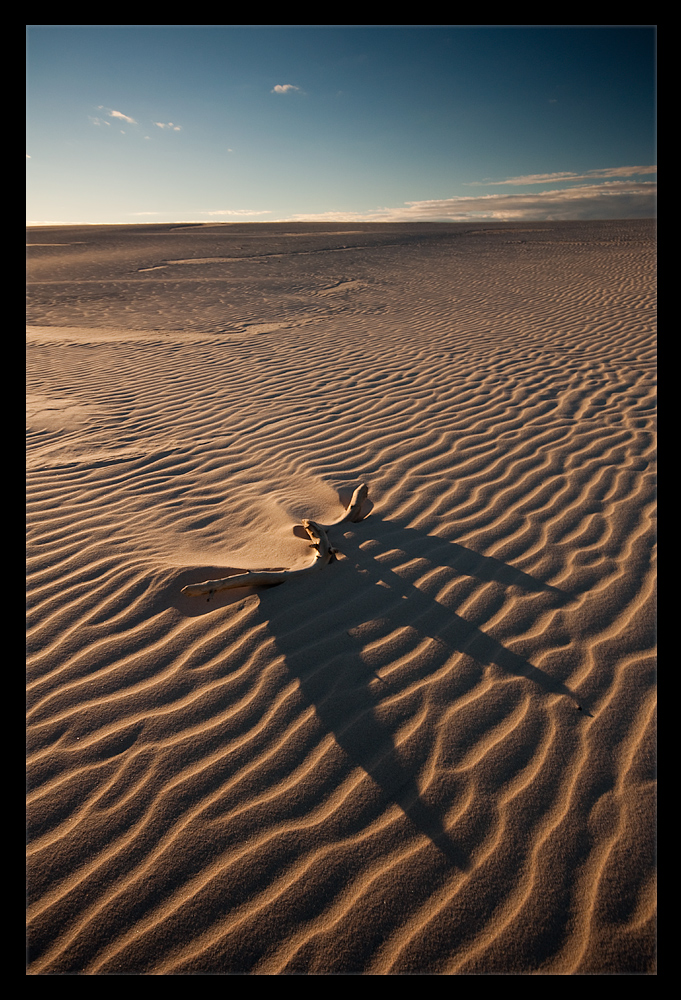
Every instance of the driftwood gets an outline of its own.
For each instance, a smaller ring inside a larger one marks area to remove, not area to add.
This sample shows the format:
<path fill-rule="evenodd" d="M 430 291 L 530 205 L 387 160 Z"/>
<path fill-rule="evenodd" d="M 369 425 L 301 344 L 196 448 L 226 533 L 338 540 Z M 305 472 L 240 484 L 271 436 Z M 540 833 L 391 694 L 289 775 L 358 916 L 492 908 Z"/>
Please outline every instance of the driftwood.
<path fill-rule="evenodd" d="M 335 559 L 338 550 L 331 546 L 327 533 L 329 529 L 343 523 L 360 521 L 362 504 L 368 495 L 368 487 L 362 483 L 354 492 L 349 506 L 343 516 L 331 524 L 323 525 L 313 520 L 303 519 L 302 524 L 311 542 L 310 548 L 315 549 L 315 557 L 311 565 L 297 570 L 273 571 L 250 571 L 221 579 L 206 581 L 182 587 L 182 593 L 191 596 L 209 595 L 231 588 L 277 585 L 293 578 L 298 578 L 320 569 Z"/>

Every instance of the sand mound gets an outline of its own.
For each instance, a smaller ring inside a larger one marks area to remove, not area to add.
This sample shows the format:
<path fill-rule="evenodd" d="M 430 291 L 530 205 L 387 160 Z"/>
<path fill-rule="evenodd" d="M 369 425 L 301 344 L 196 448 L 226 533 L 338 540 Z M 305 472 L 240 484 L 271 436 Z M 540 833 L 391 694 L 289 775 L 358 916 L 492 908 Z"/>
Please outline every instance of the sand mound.
<path fill-rule="evenodd" d="M 29 597 L 29 974 L 585 974 L 654 972 L 654 232 L 649 222 L 510 226 L 366 225 L 352 232 L 301 226 L 71 228 L 30 231 L 28 403 Z M 246 569 L 295 568 L 310 563 L 301 518 L 334 522 L 362 481 L 370 485 L 368 517 L 329 531 L 340 558 L 319 572 L 269 589 L 232 590 L 210 599 L 183 596 L 184 585 Z"/>

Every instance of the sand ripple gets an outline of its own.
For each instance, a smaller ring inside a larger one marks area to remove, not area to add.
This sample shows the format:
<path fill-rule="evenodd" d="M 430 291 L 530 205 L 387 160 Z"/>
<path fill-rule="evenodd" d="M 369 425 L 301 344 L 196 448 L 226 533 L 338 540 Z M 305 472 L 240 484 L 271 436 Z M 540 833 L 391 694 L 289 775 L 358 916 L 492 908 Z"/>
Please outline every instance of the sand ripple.
<path fill-rule="evenodd" d="M 246 247 L 270 261 L 245 259 L 228 230 L 151 231 L 147 240 L 113 233 L 111 247 L 42 246 L 30 288 L 28 451 L 29 974 L 483 974 L 581 974 L 654 972 L 654 570 L 654 236 L 646 223 L 540 224 L 534 230 L 375 226 L 290 239 L 287 230 Z M 267 590 L 228 591 L 209 601 L 180 594 L 183 585 L 241 569 L 303 566 L 310 551 L 293 528 L 304 516 L 332 522 L 360 481 L 369 483 L 373 507 L 365 521 L 332 529 L 342 558 L 316 575 Z M 81 240 L 81 230 L 48 234 L 65 243 Z"/>

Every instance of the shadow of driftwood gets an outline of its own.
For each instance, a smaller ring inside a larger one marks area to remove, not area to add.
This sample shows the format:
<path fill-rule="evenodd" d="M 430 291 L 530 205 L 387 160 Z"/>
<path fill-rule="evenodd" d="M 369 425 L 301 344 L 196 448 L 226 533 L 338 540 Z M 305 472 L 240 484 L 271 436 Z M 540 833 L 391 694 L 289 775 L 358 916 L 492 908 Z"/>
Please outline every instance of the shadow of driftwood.
<path fill-rule="evenodd" d="M 531 681 L 541 693 L 563 695 L 582 710 L 569 688 L 459 615 L 445 602 L 410 582 L 403 566 L 411 561 L 419 565 L 410 575 L 422 579 L 426 570 L 438 570 L 437 592 L 442 593 L 442 573 L 454 580 L 462 575 L 543 596 L 542 610 L 572 602 L 571 596 L 509 565 L 433 535 L 367 515 L 373 506 L 367 499 L 362 510 L 364 521 L 329 528 L 330 542 L 342 552 L 341 560 L 317 574 L 270 588 L 229 590 L 206 598 L 178 597 L 180 587 L 198 571 L 186 571 L 174 582 L 172 604 L 186 615 L 206 614 L 251 595 L 258 595 L 258 609 L 291 673 L 297 678 L 301 693 L 352 763 L 358 765 L 372 778 L 387 802 L 395 802 L 412 822 L 452 864 L 464 870 L 470 864 L 467 855 L 448 837 L 442 817 L 420 794 L 415 775 L 428 756 L 429 748 L 423 748 L 423 761 L 411 759 L 407 765 L 397 748 L 396 733 L 379 709 L 385 693 L 376 674 L 366 664 L 357 632 L 368 620 L 381 622 L 385 636 L 407 625 L 421 636 L 433 638 L 446 658 L 459 651 L 481 666 L 494 665 Z M 235 570 L 210 566 L 206 575 L 227 576 Z M 434 668 L 425 664 L 420 667 L 423 677 Z M 338 600 L 343 604 L 340 631 Z M 402 567 L 398 573 L 390 567 L 391 562 Z"/>
<path fill-rule="evenodd" d="M 372 531 L 376 542 L 370 547 L 369 557 L 362 560 L 362 568 L 372 582 L 390 590 L 401 598 L 409 601 L 409 623 L 424 634 L 443 642 L 452 650 L 466 653 L 483 665 L 494 664 L 509 672 L 532 680 L 547 693 L 562 694 L 576 702 L 576 697 L 570 689 L 530 663 L 527 659 L 507 648 L 473 624 L 455 613 L 453 609 L 410 583 L 380 560 L 392 551 L 409 554 L 434 566 L 448 568 L 452 577 L 459 575 L 470 576 L 484 582 L 494 581 L 505 586 L 544 596 L 550 605 L 559 606 L 573 602 L 570 595 L 494 558 L 482 556 L 460 545 L 408 528 L 403 528 L 389 522 L 382 522 L 383 527 Z"/>
<path fill-rule="evenodd" d="M 497 559 L 482 556 L 458 544 L 374 517 L 355 524 L 345 523 L 329 530 L 330 541 L 342 552 L 340 561 L 309 577 L 264 590 L 226 591 L 227 601 L 258 593 L 258 609 L 302 694 L 352 763 L 362 768 L 376 784 L 386 802 L 396 803 L 411 821 L 453 865 L 464 870 L 470 865 L 467 855 L 447 834 L 442 815 L 422 798 L 415 776 L 431 750 L 423 747 L 423 760 L 402 758 L 388 713 L 378 711 L 385 693 L 376 674 L 366 665 L 357 632 L 368 620 L 381 622 L 385 636 L 407 625 L 421 636 L 434 638 L 446 659 L 458 650 L 482 666 L 493 665 L 531 681 L 541 693 L 567 696 L 577 709 L 578 703 L 571 689 L 502 644 L 413 583 L 389 565 L 418 559 L 418 569 L 411 575 L 423 578 L 424 569 L 435 568 L 454 579 L 462 575 L 543 596 L 542 608 L 570 603 L 572 597 Z M 196 607 L 195 614 L 206 613 L 224 604 L 213 599 L 187 598 L 188 604 Z M 434 667 L 425 664 L 421 668 L 424 678 Z"/>

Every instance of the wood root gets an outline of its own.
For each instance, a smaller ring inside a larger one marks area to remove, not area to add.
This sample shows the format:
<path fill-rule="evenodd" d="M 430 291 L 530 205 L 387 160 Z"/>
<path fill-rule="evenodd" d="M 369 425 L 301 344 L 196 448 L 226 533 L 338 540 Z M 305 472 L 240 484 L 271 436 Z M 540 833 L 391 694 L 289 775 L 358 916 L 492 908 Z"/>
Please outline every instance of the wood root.
<path fill-rule="evenodd" d="M 312 565 L 296 570 L 272 571 L 250 571 L 221 579 L 206 581 L 186 586 L 180 591 L 187 596 L 208 596 L 228 589 L 258 586 L 270 586 L 279 584 L 293 578 L 297 578 L 318 570 L 334 560 L 338 550 L 331 546 L 327 533 L 329 529 L 345 522 L 356 522 L 360 520 L 362 504 L 369 494 L 367 484 L 361 484 L 354 492 L 345 514 L 336 521 L 326 525 L 304 518 L 302 524 L 311 542 L 311 548 L 315 549 L 315 557 Z"/>

